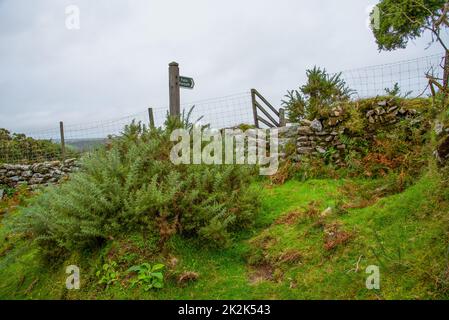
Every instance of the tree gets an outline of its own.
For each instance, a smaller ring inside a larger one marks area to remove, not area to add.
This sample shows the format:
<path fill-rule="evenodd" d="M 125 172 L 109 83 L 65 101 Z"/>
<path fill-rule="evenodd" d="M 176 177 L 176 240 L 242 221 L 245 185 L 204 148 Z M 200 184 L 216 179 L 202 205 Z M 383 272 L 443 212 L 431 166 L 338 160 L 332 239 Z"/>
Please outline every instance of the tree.
<path fill-rule="evenodd" d="M 427 74 L 432 91 L 435 96 L 435 92 L 433 86 L 436 86 L 446 95 L 448 85 L 449 71 L 449 53 L 448 46 L 441 36 L 442 31 L 449 26 L 448 18 L 449 6 L 449 1 L 443 0 L 382 0 L 374 9 L 371 14 L 372 28 L 379 50 L 384 50 L 389 51 L 406 47 L 409 41 L 420 37 L 426 32 L 430 32 L 432 39 L 429 46 L 435 42 L 439 43 L 445 50 L 445 60 L 442 66 L 444 73 L 443 79 L 434 78 L 432 74 Z M 441 79 L 444 82 L 440 84 Z"/>
<path fill-rule="evenodd" d="M 349 99 L 352 92 L 347 86 L 345 82 L 341 77 L 341 74 L 329 75 L 326 70 L 315 67 L 307 72 L 307 83 L 296 90 L 289 91 L 282 103 L 286 107 L 290 121 L 295 122 L 305 118 L 312 119 L 323 117 L 335 103 Z"/>

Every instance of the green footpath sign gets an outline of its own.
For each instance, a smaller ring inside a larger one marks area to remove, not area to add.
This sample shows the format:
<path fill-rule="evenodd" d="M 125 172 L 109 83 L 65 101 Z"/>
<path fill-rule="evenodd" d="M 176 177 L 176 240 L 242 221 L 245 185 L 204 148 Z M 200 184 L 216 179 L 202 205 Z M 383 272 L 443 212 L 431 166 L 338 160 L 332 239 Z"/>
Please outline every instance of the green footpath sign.
<path fill-rule="evenodd" d="M 180 76 L 179 81 L 179 83 L 180 87 L 189 89 L 193 89 L 195 85 L 193 78 Z"/>

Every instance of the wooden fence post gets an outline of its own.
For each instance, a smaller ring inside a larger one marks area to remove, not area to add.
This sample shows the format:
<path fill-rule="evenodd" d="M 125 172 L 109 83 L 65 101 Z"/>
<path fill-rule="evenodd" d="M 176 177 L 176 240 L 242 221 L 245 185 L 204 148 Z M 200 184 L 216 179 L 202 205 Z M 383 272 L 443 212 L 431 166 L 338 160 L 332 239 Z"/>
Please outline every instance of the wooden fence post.
<path fill-rule="evenodd" d="M 170 102 L 169 100 L 170 115 L 178 117 L 180 114 L 180 96 L 179 73 L 179 63 L 173 62 L 169 64 L 169 94 Z"/>
<path fill-rule="evenodd" d="M 251 93 L 252 105 L 253 111 L 254 123 L 256 128 L 259 128 L 259 123 L 257 114 L 257 110 L 256 97 L 255 89 L 251 89 Z"/>
<path fill-rule="evenodd" d="M 156 128 L 155 127 L 154 119 L 153 108 L 148 108 L 149 120 L 150 128 L 152 129 Z"/>
<path fill-rule="evenodd" d="M 64 126 L 62 121 L 60 121 L 60 131 L 61 149 L 61 156 L 63 162 L 65 159 L 65 145 L 64 130 Z"/>
<path fill-rule="evenodd" d="M 286 126 L 285 109 L 280 107 L 279 112 L 280 122 L 279 120 L 280 127 L 284 127 Z"/>

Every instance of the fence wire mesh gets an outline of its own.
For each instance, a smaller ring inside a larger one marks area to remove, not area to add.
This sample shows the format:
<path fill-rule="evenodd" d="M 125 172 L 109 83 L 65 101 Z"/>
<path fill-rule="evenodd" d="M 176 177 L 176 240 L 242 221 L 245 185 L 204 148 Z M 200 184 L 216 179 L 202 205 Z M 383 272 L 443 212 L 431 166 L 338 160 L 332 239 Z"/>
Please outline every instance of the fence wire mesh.
<path fill-rule="evenodd" d="M 201 116 L 200 124 L 210 124 L 211 127 L 217 129 L 234 127 L 243 124 L 250 124 L 254 123 L 251 100 L 251 92 L 245 92 L 223 97 L 198 101 L 197 102 L 185 103 L 181 105 L 181 112 L 183 111 L 187 114 L 193 106 L 194 107 L 190 119 L 192 122 L 196 122 Z"/>
<path fill-rule="evenodd" d="M 348 70 L 342 72 L 342 77 L 346 82 L 350 88 L 356 91 L 355 98 L 363 98 L 379 96 L 386 94 L 386 89 L 392 89 L 397 82 L 402 94 L 410 93 L 409 97 L 425 96 L 430 94 L 430 90 L 426 76 L 428 74 L 440 79 L 442 78 L 444 58 L 444 54 L 436 54 L 415 59 L 380 65 Z"/>

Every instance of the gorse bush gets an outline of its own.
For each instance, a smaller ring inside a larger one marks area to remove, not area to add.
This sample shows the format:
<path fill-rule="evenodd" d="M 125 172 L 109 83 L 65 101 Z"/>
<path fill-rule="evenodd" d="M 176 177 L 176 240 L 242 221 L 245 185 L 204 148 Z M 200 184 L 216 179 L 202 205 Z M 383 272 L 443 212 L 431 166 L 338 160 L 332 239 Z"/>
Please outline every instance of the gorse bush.
<path fill-rule="evenodd" d="M 148 129 L 144 125 L 133 123 L 125 128 L 123 134 L 114 140 L 105 148 L 98 150 L 82 159 L 82 171 L 72 175 L 70 180 L 57 187 L 51 187 L 35 198 L 30 206 L 26 208 L 10 224 L 16 232 L 30 232 L 38 244 L 49 251 L 57 249 L 66 250 L 95 247 L 107 240 L 131 232 L 142 232 L 144 237 L 156 233 L 160 240 L 160 247 L 174 234 L 203 239 L 205 243 L 215 245 L 226 245 L 230 242 L 233 232 L 251 225 L 258 208 L 258 192 L 249 187 L 252 180 L 251 168 L 240 165 L 209 166 L 205 165 L 173 165 L 169 159 L 170 151 L 175 142 L 170 142 L 170 134 L 173 129 L 182 127 L 193 129 L 186 116 L 180 120 L 168 118 L 165 129 Z"/>
<path fill-rule="evenodd" d="M 346 82 L 342 79 L 341 74 L 336 74 L 332 75 L 328 74 L 326 70 L 315 67 L 307 72 L 307 83 L 296 90 L 289 91 L 282 102 L 283 106 L 287 109 L 289 120 L 293 122 L 297 122 L 302 119 L 307 119 L 312 120 L 316 118 L 326 118 L 329 111 L 337 103 L 349 100 L 353 91 L 347 87 Z"/>

